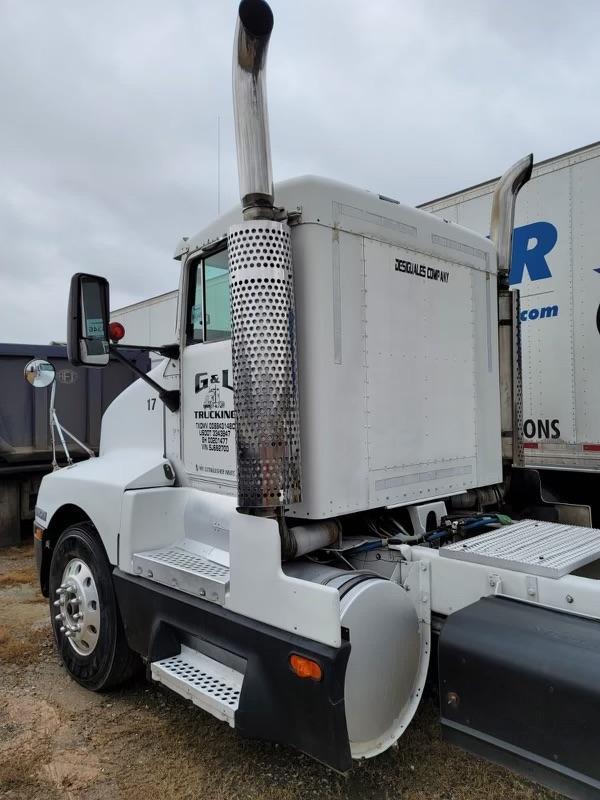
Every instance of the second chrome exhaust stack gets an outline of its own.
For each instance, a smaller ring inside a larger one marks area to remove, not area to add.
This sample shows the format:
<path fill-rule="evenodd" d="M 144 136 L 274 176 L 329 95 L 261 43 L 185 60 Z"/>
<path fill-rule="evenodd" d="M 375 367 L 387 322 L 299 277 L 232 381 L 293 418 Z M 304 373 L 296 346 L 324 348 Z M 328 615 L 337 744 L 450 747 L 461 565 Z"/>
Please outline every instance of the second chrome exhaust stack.
<path fill-rule="evenodd" d="M 498 256 L 498 273 L 501 280 L 508 289 L 508 278 L 512 253 L 513 228 L 517 194 L 530 179 L 533 165 L 533 154 L 529 154 L 518 161 L 506 171 L 499 181 L 494 191 L 491 217 L 490 236 L 496 247 Z"/>
<path fill-rule="evenodd" d="M 273 23 L 272 11 L 264 0 L 241 0 L 234 44 L 233 84 L 235 125 L 241 202 L 245 222 L 230 227 L 228 237 L 231 289 L 232 348 L 237 452 L 238 504 L 241 509 L 272 510 L 301 501 L 299 406 L 298 371 L 296 349 L 296 322 L 290 229 L 282 209 L 275 209 L 274 205 L 265 81 L 266 54 Z"/>
<path fill-rule="evenodd" d="M 520 301 L 518 289 L 510 290 L 509 281 L 512 253 L 513 229 L 517 194 L 532 176 L 533 154 L 521 159 L 508 169 L 500 179 L 494 192 L 491 218 L 490 237 L 496 246 L 498 274 L 499 358 L 501 415 L 502 456 L 505 461 L 519 467 L 524 466 L 522 383 L 520 324 Z"/>

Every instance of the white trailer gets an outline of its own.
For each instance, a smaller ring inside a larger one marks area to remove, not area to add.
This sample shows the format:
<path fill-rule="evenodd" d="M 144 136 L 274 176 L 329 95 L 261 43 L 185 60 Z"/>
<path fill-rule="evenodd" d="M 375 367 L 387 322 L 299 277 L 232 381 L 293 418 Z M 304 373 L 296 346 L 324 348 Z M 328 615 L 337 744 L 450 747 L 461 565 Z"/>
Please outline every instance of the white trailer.
<path fill-rule="evenodd" d="M 532 172 L 530 155 L 506 172 L 495 188 L 490 239 L 433 215 L 334 181 L 305 176 L 272 187 L 264 67 L 274 16 L 264 0 L 241 0 L 234 49 L 234 104 L 241 204 L 177 246 L 181 268 L 176 341 L 160 348 L 165 360 L 120 395 L 104 414 L 99 457 L 55 472 L 42 480 L 34 522 L 41 585 L 49 596 L 55 642 L 67 671 L 81 684 L 96 691 L 118 684 L 143 662 L 149 676 L 246 735 L 292 745 L 340 772 L 389 748 L 402 736 L 420 703 L 430 663 L 438 667 L 443 732 L 449 739 L 575 797 L 597 797 L 600 790 L 596 709 L 600 700 L 600 530 L 542 521 L 548 508 L 528 503 L 543 518 L 511 520 L 528 500 L 522 446 L 518 296 L 508 285 L 515 197 Z M 106 279 L 78 272 L 71 281 L 67 343 L 72 363 L 101 369 L 112 354 L 125 360 L 117 342 L 123 330 L 109 320 L 109 288 Z"/>
<path fill-rule="evenodd" d="M 588 499 L 596 483 L 581 473 L 600 469 L 600 272 L 600 227 L 596 221 L 600 204 L 600 142 L 541 162 L 534 166 L 531 180 L 524 188 L 517 203 L 510 284 L 520 290 L 521 304 L 523 379 L 523 429 L 526 463 L 535 467 L 579 472 L 577 477 L 543 475 L 544 482 L 576 502 L 581 502 L 582 489 Z M 495 180 L 492 180 L 429 202 L 420 207 L 487 236 Z"/>
<path fill-rule="evenodd" d="M 178 292 L 174 290 L 111 311 L 111 319 L 117 321 L 122 324 L 125 330 L 125 335 L 121 340 L 122 344 L 130 344 L 139 346 L 158 347 L 175 340 L 177 323 L 177 304 Z M 159 354 L 150 352 L 150 358 L 153 366 L 162 358 Z"/>

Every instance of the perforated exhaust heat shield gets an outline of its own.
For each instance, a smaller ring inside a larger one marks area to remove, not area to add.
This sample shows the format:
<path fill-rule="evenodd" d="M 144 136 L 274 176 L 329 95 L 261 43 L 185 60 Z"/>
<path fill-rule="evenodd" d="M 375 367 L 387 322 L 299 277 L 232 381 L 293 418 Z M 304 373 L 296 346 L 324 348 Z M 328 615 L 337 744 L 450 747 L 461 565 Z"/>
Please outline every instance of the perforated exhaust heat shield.
<path fill-rule="evenodd" d="M 290 229 L 287 223 L 268 220 L 253 220 L 230 227 L 228 240 L 230 265 L 232 322 L 232 349 L 237 442 L 238 486 L 238 503 L 241 508 L 271 508 L 299 502 L 301 498 L 301 473 L 297 360 L 296 349 L 294 285 L 293 280 Z"/>

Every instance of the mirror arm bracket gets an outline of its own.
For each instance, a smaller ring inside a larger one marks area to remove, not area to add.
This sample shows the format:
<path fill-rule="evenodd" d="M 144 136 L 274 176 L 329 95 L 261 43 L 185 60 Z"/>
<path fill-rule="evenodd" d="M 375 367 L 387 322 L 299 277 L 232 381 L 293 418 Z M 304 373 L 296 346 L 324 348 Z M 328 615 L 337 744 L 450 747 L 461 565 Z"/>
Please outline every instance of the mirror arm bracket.
<path fill-rule="evenodd" d="M 108 349 L 116 358 L 132 370 L 140 378 L 150 386 L 156 390 L 160 399 L 171 412 L 176 412 L 180 406 L 180 394 L 179 390 L 166 390 L 140 369 L 137 365 L 130 361 L 123 355 L 119 351 L 117 347 L 111 344 Z"/>
<path fill-rule="evenodd" d="M 165 357 L 175 360 L 179 359 L 180 353 L 180 345 L 175 343 L 176 344 L 170 344 L 158 346 L 136 345 L 124 345 L 110 344 L 110 351 L 114 353 L 114 349 L 129 349 L 138 350 L 144 352 L 155 352 Z"/>

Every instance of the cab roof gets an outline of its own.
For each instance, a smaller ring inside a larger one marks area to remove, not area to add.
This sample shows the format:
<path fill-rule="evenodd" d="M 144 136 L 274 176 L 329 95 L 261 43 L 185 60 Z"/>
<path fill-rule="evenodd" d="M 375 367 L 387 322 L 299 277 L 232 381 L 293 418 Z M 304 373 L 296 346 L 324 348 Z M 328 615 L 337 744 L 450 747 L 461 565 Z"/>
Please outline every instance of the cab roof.
<path fill-rule="evenodd" d="M 448 261 L 455 261 L 486 272 L 496 273 L 495 249 L 490 240 L 468 229 L 440 218 L 429 212 L 407 206 L 394 199 L 332 180 L 310 175 L 306 175 L 275 184 L 275 203 L 290 213 L 299 214 L 298 223 L 322 225 L 407 248 L 420 253 L 427 253 Z M 191 238 L 180 241 L 175 253 L 175 259 L 198 252 L 226 238 L 229 227 L 242 221 L 241 206 L 236 206 Z"/>

